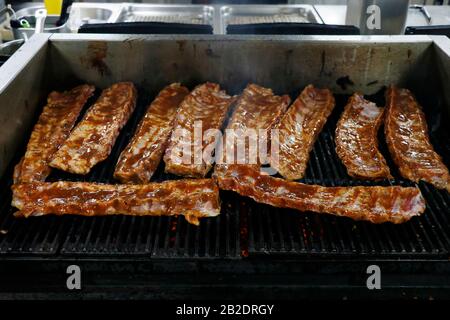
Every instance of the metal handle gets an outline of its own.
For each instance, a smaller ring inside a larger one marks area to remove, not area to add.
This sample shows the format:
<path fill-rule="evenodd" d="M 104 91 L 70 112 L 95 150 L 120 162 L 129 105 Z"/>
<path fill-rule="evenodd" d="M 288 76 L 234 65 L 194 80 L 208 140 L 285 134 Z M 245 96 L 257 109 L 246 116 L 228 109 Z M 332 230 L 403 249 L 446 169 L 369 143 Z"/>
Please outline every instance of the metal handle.
<path fill-rule="evenodd" d="M 64 0 L 62 4 L 62 7 L 60 17 L 56 23 L 57 26 L 60 26 L 64 24 L 67 20 L 69 16 L 68 8 L 72 5 L 73 1 L 71 0 Z"/>
<path fill-rule="evenodd" d="M 425 16 L 429 24 L 430 23 L 431 23 L 432 18 L 429 12 L 425 6 L 423 5 L 411 5 L 410 8 L 415 9 L 419 9 L 421 13 Z"/>
<path fill-rule="evenodd" d="M 10 4 L 7 5 L 7 6 L 1 9 L 0 10 L 0 17 L 1 17 L 7 13 L 10 12 L 13 19 L 16 19 L 16 14 L 14 10 L 14 8 L 13 10 Z"/>
<path fill-rule="evenodd" d="M 40 9 L 35 12 L 36 23 L 35 24 L 35 34 L 42 33 L 43 33 L 44 29 L 45 22 L 47 15 L 47 10 L 45 9 Z"/>
<path fill-rule="evenodd" d="M 424 5 L 421 9 L 421 11 L 426 17 L 429 23 L 431 23 L 432 18 L 430 14 L 425 6 Z"/>
<path fill-rule="evenodd" d="M 8 8 L 7 7 L 3 7 L 5 8 L 0 9 L 0 17 L 7 13 L 8 12 Z"/>

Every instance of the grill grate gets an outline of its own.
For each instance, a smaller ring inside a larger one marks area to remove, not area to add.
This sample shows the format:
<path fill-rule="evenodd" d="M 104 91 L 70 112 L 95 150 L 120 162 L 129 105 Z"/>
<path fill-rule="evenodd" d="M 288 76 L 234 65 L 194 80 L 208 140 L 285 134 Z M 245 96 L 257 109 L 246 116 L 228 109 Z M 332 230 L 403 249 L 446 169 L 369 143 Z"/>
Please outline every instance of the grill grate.
<path fill-rule="evenodd" d="M 294 210 L 273 208 L 249 200 L 249 254 L 284 254 L 330 256 L 335 255 L 353 256 L 351 255 L 398 257 L 416 257 L 431 256 L 448 258 L 450 244 L 450 227 L 448 215 L 449 211 L 450 197 L 446 191 L 438 190 L 422 181 L 419 186 L 427 203 L 427 209 L 423 216 L 400 225 L 385 224 L 379 225 L 326 215 L 319 215 L 312 213 L 300 213 Z M 358 181 L 347 175 L 346 169 L 335 153 L 334 133 L 337 121 L 347 100 L 345 96 L 338 96 L 336 100 L 337 105 L 320 135 L 311 153 L 310 161 L 304 178 L 301 182 L 312 184 L 319 184 L 331 186 L 376 185 L 369 181 Z M 384 141 L 384 136 L 380 134 L 380 148 L 394 174 L 394 181 L 383 181 L 375 183 L 381 185 L 393 185 L 414 186 L 414 183 L 401 178 L 395 168 Z M 439 144 L 436 149 L 441 155 L 445 151 Z M 443 138 L 440 142 L 445 145 L 449 138 Z M 380 97 L 371 97 L 376 100 Z"/>
<path fill-rule="evenodd" d="M 52 255 L 56 254 L 69 255 L 103 256 L 118 255 L 144 255 L 167 258 L 173 257 L 218 258 L 222 257 L 240 258 L 239 221 L 231 194 L 226 194 L 222 197 L 224 202 L 221 215 L 213 219 L 203 219 L 199 228 L 188 224 L 183 217 L 135 217 L 129 216 L 89 217 L 67 216 L 58 217 L 48 216 L 25 219 L 15 219 L 12 215 L 16 209 L 10 207 L 11 197 L 10 191 L 12 167 L 7 180 L 2 183 L 4 187 L 0 208 L 0 230 L 4 230 L 0 235 L 0 253 L 18 255 Z M 115 165 L 119 155 L 132 136 L 149 103 L 153 97 L 143 92 L 139 92 L 136 111 L 119 136 L 109 158 L 95 167 L 89 175 L 83 177 L 56 170 L 49 176 L 48 181 L 66 180 L 73 181 L 94 181 L 108 183 L 116 183 L 112 177 Z M 161 164 L 151 181 L 161 181 L 178 178 L 165 173 Z M 23 153 L 21 151 L 13 162 L 14 165 Z M 97 99 L 91 99 L 92 103 Z"/>
<path fill-rule="evenodd" d="M 450 242 L 449 194 L 424 183 L 418 184 L 427 202 L 427 210 L 423 216 L 401 225 L 375 225 L 365 222 L 356 222 L 349 219 L 310 213 L 300 213 L 294 210 L 280 209 L 256 203 L 250 199 L 238 196 L 231 192 L 221 192 L 222 214 L 217 218 L 202 220 L 200 228 L 190 225 L 181 217 L 140 217 L 120 216 L 100 217 L 52 216 L 24 219 L 13 219 L 14 209 L 10 207 L 11 196 L 10 189 L 12 168 L 1 185 L 3 189 L 0 205 L 0 244 L 0 255 L 73 256 L 105 257 L 110 256 L 145 256 L 153 258 L 236 258 L 261 255 L 282 255 L 328 257 L 339 256 L 343 257 L 416 258 L 430 257 L 448 259 Z M 337 105 L 313 149 L 305 178 L 301 182 L 328 185 L 371 185 L 371 182 L 353 180 L 346 173 L 345 168 L 336 156 L 333 137 L 334 127 L 348 97 L 337 97 Z M 103 163 L 96 166 L 88 176 L 81 177 L 54 170 L 49 181 L 59 180 L 113 182 L 112 175 L 119 154 L 131 137 L 137 124 L 143 115 L 152 96 L 140 90 L 136 111 L 120 135 L 109 158 Z M 449 138 L 433 137 L 438 152 L 449 158 L 445 148 Z M 178 177 L 165 174 L 161 165 L 152 181 L 161 181 Z M 398 173 L 394 170 L 394 184 L 414 185 L 398 177 Z M 395 168 L 386 150 L 384 143 L 380 146 L 391 168 Z M 24 152 L 20 152 L 13 162 L 14 165 Z M 381 185 L 389 185 L 390 181 L 381 181 Z"/>
<path fill-rule="evenodd" d="M 175 23 L 198 24 L 207 24 L 204 17 L 200 16 L 186 15 L 161 15 L 161 16 L 149 14 L 141 14 L 133 13 L 128 16 L 123 22 L 152 22 Z"/>
<path fill-rule="evenodd" d="M 228 20 L 228 24 L 231 25 L 255 24 L 266 23 L 306 23 L 310 22 L 305 12 L 304 14 L 281 14 L 262 16 L 251 15 L 233 16 Z"/>

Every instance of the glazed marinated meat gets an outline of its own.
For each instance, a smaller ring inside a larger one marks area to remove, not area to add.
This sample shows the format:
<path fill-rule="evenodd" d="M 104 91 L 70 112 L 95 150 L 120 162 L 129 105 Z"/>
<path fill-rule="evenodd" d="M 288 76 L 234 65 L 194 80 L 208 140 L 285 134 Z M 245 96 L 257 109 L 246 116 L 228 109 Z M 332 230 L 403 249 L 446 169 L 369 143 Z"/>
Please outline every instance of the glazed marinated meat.
<path fill-rule="evenodd" d="M 165 167 L 165 171 L 171 173 L 182 176 L 195 177 L 204 177 L 208 173 L 212 166 L 212 162 L 213 154 L 217 140 L 214 132 L 220 131 L 230 107 L 235 99 L 221 90 L 219 84 L 207 83 L 198 86 L 183 100 L 178 110 L 170 140 L 169 145 L 164 156 Z M 205 133 L 213 133 L 208 135 Z"/>
<path fill-rule="evenodd" d="M 421 107 L 415 99 L 413 95 L 409 90 L 397 88 L 393 86 L 387 90 L 386 97 L 387 102 L 385 122 L 385 134 L 388 147 L 394 161 L 398 167 L 400 172 L 403 177 L 416 182 L 422 180 L 431 184 L 440 189 L 445 189 L 450 193 L 450 175 L 440 156 L 435 152 L 429 140 L 427 123 Z"/>
<path fill-rule="evenodd" d="M 378 141 L 377 136 L 378 130 L 383 120 L 384 108 L 378 108 L 375 103 L 365 100 L 361 94 L 355 93 L 349 100 L 337 124 L 335 142 L 336 140 L 336 151 L 339 157 L 346 167 L 349 175 L 356 178 L 369 179 L 388 179 L 392 178 L 389 168 L 383 156 L 378 149 Z"/>
<path fill-rule="evenodd" d="M 273 127 L 273 125 L 277 123 L 286 110 L 290 102 L 290 98 L 286 95 L 280 96 L 275 95 L 271 89 L 262 87 L 255 84 L 249 84 L 245 89 L 239 99 L 230 121 L 226 129 L 261 129 L 268 130 Z"/>
<path fill-rule="evenodd" d="M 110 153 L 120 131 L 131 115 L 135 107 L 137 93 L 133 84 L 129 82 L 123 82 L 112 85 L 110 88 L 104 90 L 100 97 L 92 107 L 90 107 L 83 119 L 75 128 L 68 138 L 54 156 L 50 163 L 50 166 L 66 171 L 77 174 L 87 174 L 93 166 L 107 158 Z"/>
<path fill-rule="evenodd" d="M 249 84 L 245 89 L 238 100 L 236 107 L 226 129 L 225 136 L 226 145 L 222 162 L 227 163 L 238 163 L 247 164 L 254 159 L 255 164 L 262 161 L 256 155 L 250 156 L 249 146 L 249 142 L 245 144 L 242 156 L 238 156 L 238 143 L 237 139 L 246 135 L 250 130 L 254 130 L 258 136 L 261 130 L 265 132 L 264 133 L 269 140 L 269 131 L 280 119 L 289 105 L 290 99 L 288 95 L 280 96 L 275 95 L 271 89 L 262 87 L 255 84 Z M 233 151 L 229 153 L 227 158 L 226 150 Z M 234 137 L 226 137 L 233 133 Z M 249 140 L 251 135 L 247 134 Z"/>
<path fill-rule="evenodd" d="M 122 152 L 115 168 L 114 177 L 124 183 L 148 183 L 159 164 L 166 148 L 172 131 L 174 121 L 179 104 L 189 92 L 188 88 L 181 86 L 178 82 L 164 88 L 150 105 L 145 115 L 141 121 L 131 141 Z"/>
<path fill-rule="evenodd" d="M 277 126 L 279 137 L 278 141 L 279 145 L 279 154 L 277 158 L 271 157 L 271 165 L 275 169 L 285 178 L 289 180 L 295 180 L 300 179 L 304 176 L 309 159 L 309 155 L 317 138 L 331 113 L 335 105 L 335 101 L 333 95 L 329 89 L 319 89 L 309 84 L 301 93 L 282 118 Z M 272 143 L 276 143 L 273 138 Z"/>
<path fill-rule="evenodd" d="M 44 108 L 39 118 L 37 123 L 34 127 L 23 158 L 15 168 L 14 173 L 14 183 L 25 183 L 41 181 L 45 181 L 51 170 L 49 163 L 53 155 L 68 137 L 83 107 L 89 98 L 93 93 L 96 87 L 89 85 L 80 85 L 68 91 L 62 92 L 51 92 L 47 99 L 47 104 Z"/>
<path fill-rule="evenodd" d="M 184 215 L 187 221 L 198 226 L 200 218 L 216 216 L 220 214 L 220 205 L 218 187 L 212 179 L 190 180 L 167 181 L 160 183 L 153 183 L 138 185 L 112 185 L 83 182 L 71 182 L 63 181 L 51 183 L 45 182 L 15 185 L 12 187 L 13 193 L 12 205 L 20 210 L 14 216 L 21 217 L 38 216 L 50 214 L 61 215 L 73 215 L 94 216 L 115 215 L 119 214 L 141 216 L 163 216 Z"/>
<path fill-rule="evenodd" d="M 241 195 L 250 197 L 258 202 L 284 208 L 291 208 L 303 211 L 310 211 L 348 217 L 355 220 L 365 220 L 374 223 L 392 222 L 396 224 L 405 222 L 423 213 L 426 207 L 419 188 L 394 186 L 386 187 L 379 186 L 369 187 L 362 186 L 350 187 L 326 187 L 292 182 L 262 174 L 255 166 L 241 165 L 224 165 L 215 170 L 214 176 L 218 181 L 220 189 L 235 191 Z"/>

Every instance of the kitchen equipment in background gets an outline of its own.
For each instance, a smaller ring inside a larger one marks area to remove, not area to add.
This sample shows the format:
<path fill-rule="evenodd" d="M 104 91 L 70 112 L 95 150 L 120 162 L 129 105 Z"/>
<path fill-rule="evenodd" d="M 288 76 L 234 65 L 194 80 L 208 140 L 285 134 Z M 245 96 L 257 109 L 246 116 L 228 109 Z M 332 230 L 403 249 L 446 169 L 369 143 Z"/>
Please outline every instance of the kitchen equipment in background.
<path fill-rule="evenodd" d="M 423 27 L 424 26 L 441 26 L 445 25 L 450 26 L 450 6 L 425 6 L 424 8 L 431 18 L 431 22 L 423 10 L 419 10 L 416 8 L 411 6 L 409 10 L 407 19 L 406 24 L 407 28 L 409 26 Z"/>
<path fill-rule="evenodd" d="M 2 22 L 4 18 L 3 15 L 4 17 L 4 13 L 6 9 L 5 1 L 4 0 L 0 0 L 0 22 Z"/>
<path fill-rule="evenodd" d="M 346 18 L 347 6 L 343 5 L 222 5 L 186 5 L 148 4 L 124 2 L 118 3 L 75 2 L 64 0 L 62 12 L 67 12 L 66 8 L 71 4 L 70 14 L 65 25 L 64 32 L 77 33 L 80 27 L 87 24 L 128 23 L 144 22 L 159 23 L 161 27 L 166 23 L 208 25 L 212 26 L 214 34 L 226 34 L 228 25 L 247 25 L 247 27 L 231 27 L 231 29 L 249 29 L 248 25 L 272 24 L 274 26 L 281 23 L 292 24 L 313 23 L 335 25 L 346 25 Z M 407 12 L 398 9 L 400 4 L 404 4 L 403 8 L 407 8 L 407 0 L 390 1 L 386 0 L 378 1 L 356 1 L 360 11 L 350 8 L 347 17 L 358 21 L 351 24 L 359 28 L 361 23 L 363 27 L 359 34 L 402 34 L 404 29 L 404 19 L 407 15 L 406 26 L 441 25 L 450 24 L 449 6 L 411 6 Z M 377 3 L 381 10 L 380 14 L 381 30 L 368 30 L 366 23 L 367 14 L 362 9 L 362 3 L 371 4 Z M 64 23 L 64 16 L 55 24 Z M 132 29 L 140 29 L 141 26 L 134 25 Z M 111 31 L 115 27 L 105 26 Z M 358 18 L 364 13 L 362 20 Z M 333 34 L 327 32 L 319 34 Z M 354 0 L 349 0 L 350 5 Z M 94 30 L 87 26 L 86 29 Z M 313 34 L 308 31 L 306 34 Z M 269 29 L 269 26 L 263 28 Z M 52 19 L 51 15 L 48 19 Z"/>
<path fill-rule="evenodd" d="M 8 18 L 8 14 L 9 10 L 6 6 L 4 0 L 0 0 L 0 43 L 2 43 L 3 39 L 3 33 L 5 33 L 5 27 L 3 26 L 7 25 L 8 22 L 5 20 Z"/>
<path fill-rule="evenodd" d="M 429 35 L 444 35 L 450 38 L 450 25 L 437 25 L 435 26 L 408 26 L 405 31 L 406 36 L 407 35 L 414 35 L 418 34 Z"/>
<path fill-rule="evenodd" d="M 409 8 L 406 22 L 406 26 L 409 27 L 437 26 L 450 25 L 450 6 L 425 6 L 426 11 L 431 17 L 431 23 L 425 14 L 420 10 L 413 6 Z M 331 24 L 346 25 L 346 6 L 342 5 L 315 5 L 314 7 L 325 24 Z"/>
<path fill-rule="evenodd" d="M 229 34 L 246 34 L 287 35 L 359 35 L 360 33 L 359 29 L 355 26 L 337 25 L 331 25 L 312 23 L 261 23 L 257 24 L 231 24 L 227 26 L 226 33 Z"/>
<path fill-rule="evenodd" d="M 35 32 L 36 34 L 41 33 L 43 32 L 45 24 L 45 21 L 47 17 L 47 10 L 45 9 L 40 9 L 35 11 Z"/>
<path fill-rule="evenodd" d="M 347 4 L 346 21 L 346 25 L 354 25 L 360 28 L 361 34 L 370 35 L 386 35 L 403 34 L 408 13 L 409 4 L 409 0 L 348 0 Z"/>
<path fill-rule="evenodd" d="M 191 25 L 195 33 L 210 33 L 209 29 L 219 29 L 215 26 L 214 17 L 214 7 L 201 5 L 176 5 L 120 3 L 118 4 L 106 3 L 73 3 L 67 25 L 68 29 L 72 32 L 76 33 L 83 26 L 81 33 L 90 32 L 94 31 L 110 33 L 123 33 L 126 28 L 132 33 L 140 30 L 144 33 L 148 33 L 152 28 L 157 33 L 166 33 L 171 29 L 177 31 L 174 33 L 185 33 L 190 27 L 186 28 L 180 24 Z M 180 25 L 172 28 L 171 23 Z M 87 26 L 87 24 L 95 24 L 92 26 Z"/>
<path fill-rule="evenodd" d="M 279 23 L 323 23 L 313 6 L 309 5 L 232 5 L 228 6 L 224 6 L 220 8 L 220 33 L 225 35 L 228 25 L 238 25 L 272 23 L 272 24 Z"/>
<path fill-rule="evenodd" d="M 307 4 L 314 5 L 318 4 L 320 5 L 324 4 L 329 5 L 345 5 L 347 0 L 287 0 L 287 4 Z"/>
<path fill-rule="evenodd" d="M 122 9 L 122 4 L 118 3 L 81 3 L 77 2 L 72 4 L 69 17 L 65 25 L 68 30 L 73 33 L 77 33 L 79 29 L 82 25 L 89 24 L 94 24 L 113 23 L 117 21 Z"/>
<path fill-rule="evenodd" d="M 156 22 L 177 23 L 198 24 L 213 25 L 214 9 L 212 6 L 195 5 L 184 6 L 186 5 L 165 5 L 143 4 L 125 4 L 117 21 L 118 22 Z"/>
<path fill-rule="evenodd" d="M 8 17 L 16 18 L 15 17 L 15 12 L 12 8 L 10 4 L 6 6 L 3 1 L 3 3 L 0 2 L 0 24 L 4 23 Z"/>
<path fill-rule="evenodd" d="M 21 47 L 24 42 L 23 38 L 18 40 L 15 40 L 0 44 L 0 67 Z"/>
<path fill-rule="evenodd" d="M 174 23 L 158 22 L 118 22 L 116 23 L 88 24 L 83 25 L 79 28 L 78 33 L 90 33 L 113 34 L 213 34 L 213 29 L 211 25 L 205 24 Z"/>
<path fill-rule="evenodd" d="M 72 5 L 73 1 L 71 0 L 63 0 L 62 5 L 60 12 L 60 17 L 56 24 L 58 26 L 64 25 L 69 17 L 69 7 Z"/>
<path fill-rule="evenodd" d="M 429 24 L 430 22 L 431 24 L 432 18 L 429 12 L 426 7 L 427 6 L 421 5 L 412 5 L 408 8 L 412 9 L 416 9 L 423 14 L 426 18 Z"/>
<path fill-rule="evenodd" d="M 39 10 L 46 10 L 43 4 L 25 8 L 17 11 L 16 14 L 16 19 L 11 21 L 11 24 L 15 40 L 16 39 L 23 39 L 28 40 L 36 31 L 37 27 L 42 28 L 42 32 L 49 33 L 53 33 L 66 32 L 68 31 L 65 25 L 57 26 L 56 24 L 59 19 L 59 15 L 47 15 L 44 23 L 40 24 L 41 18 L 37 19 L 36 14 Z"/>
<path fill-rule="evenodd" d="M 411 6 L 409 10 L 408 18 L 406 24 L 405 34 L 409 35 L 418 34 L 443 35 L 450 37 L 450 6 Z"/>

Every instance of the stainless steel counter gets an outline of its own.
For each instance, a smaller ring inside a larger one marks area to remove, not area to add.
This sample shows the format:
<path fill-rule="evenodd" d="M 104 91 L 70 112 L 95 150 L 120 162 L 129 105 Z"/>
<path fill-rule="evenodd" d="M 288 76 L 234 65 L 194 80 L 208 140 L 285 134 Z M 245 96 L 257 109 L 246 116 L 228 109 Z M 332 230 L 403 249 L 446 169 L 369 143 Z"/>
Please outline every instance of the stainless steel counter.
<path fill-rule="evenodd" d="M 344 25 L 345 25 L 346 15 L 347 6 L 345 5 L 316 5 L 314 6 L 317 12 L 325 24 Z"/>
<path fill-rule="evenodd" d="M 450 6 L 425 6 L 432 18 L 431 22 L 429 24 L 423 13 L 419 10 L 410 8 L 407 16 L 406 26 L 416 26 L 439 25 L 450 25 Z M 314 7 L 326 25 L 327 24 L 345 25 L 346 13 L 346 5 L 315 5 Z"/>
<path fill-rule="evenodd" d="M 269 15 L 273 16 L 282 13 L 290 12 L 294 10 L 300 10 L 294 5 L 277 5 L 269 6 L 265 5 L 241 6 L 237 5 L 231 6 L 213 5 L 215 6 L 187 5 L 130 4 L 124 3 L 74 3 L 72 7 L 71 15 L 67 23 L 68 32 L 76 33 L 80 25 L 86 23 L 99 23 L 125 21 L 147 21 L 149 17 L 155 21 L 173 21 L 169 19 L 181 19 L 181 21 L 200 21 L 204 23 L 212 25 L 215 34 L 224 34 L 226 27 L 226 17 L 234 12 L 240 12 L 242 8 L 247 8 L 251 7 L 252 16 L 261 18 Z M 409 11 L 406 26 L 450 25 L 450 6 L 425 6 L 433 19 L 429 23 L 425 16 L 420 10 L 411 8 Z M 302 6 L 315 13 L 309 15 L 316 17 L 312 22 L 339 25 L 345 25 L 346 15 L 346 5 L 317 5 L 313 6 Z M 139 15 L 139 18 L 132 15 Z M 32 3 L 35 7 L 37 3 Z"/>
<path fill-rule="evenodd" d="M 174 22 L 212 25 L 214 34 L 225 34 L 228 23 L 229 24 L 267 23 L 274 22 L 296 22 L 323 23 L 313 6 L 309 5 L 230 5 L 226 6 L 222 5 L 178 5 L 143 4 L 123 3 L 114 4 L 100 3 L 87 3 L 78 2 L 73 3 L 67 25 L 70 32 L 75 33 L 82 24 L 89 23 L 107 23 L 144 21 L 161 22 Z"/>
<path fill-rule="evenodd" d="M 423 13 L 418 10 L 410 9 L 409 11 L 406 26 L 415 26 L 438 25 L 450 25 L 450 6 L 425 6 L 430 14 L 432 19 L 429 24 Z"/>

